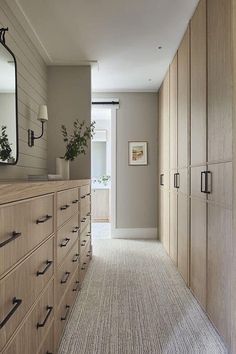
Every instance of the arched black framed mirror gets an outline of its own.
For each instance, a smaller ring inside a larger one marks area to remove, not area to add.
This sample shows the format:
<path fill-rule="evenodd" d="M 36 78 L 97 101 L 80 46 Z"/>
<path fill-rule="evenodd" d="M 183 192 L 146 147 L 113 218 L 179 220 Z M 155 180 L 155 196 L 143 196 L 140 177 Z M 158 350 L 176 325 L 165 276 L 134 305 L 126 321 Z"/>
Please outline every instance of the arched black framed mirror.
<path fill-rule="evenodd" d="M 13 53 L 7 46 L 5 42 L 5 34 L 8 28 L 1 28 L 0 31 L 0 165 L 15 165 L 18 160 L 18 119 L 17 96 L 17 66 L 15 57 Z"/>

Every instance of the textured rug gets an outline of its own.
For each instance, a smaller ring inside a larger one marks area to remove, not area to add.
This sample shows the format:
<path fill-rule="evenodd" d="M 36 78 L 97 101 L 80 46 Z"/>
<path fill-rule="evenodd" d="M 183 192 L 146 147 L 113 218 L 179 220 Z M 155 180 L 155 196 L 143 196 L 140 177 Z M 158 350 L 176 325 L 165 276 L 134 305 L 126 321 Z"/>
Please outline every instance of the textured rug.
<path fill-rule="evenodd" d="M 61 344 L 59 354 L 168 354 L 196 354 L 209 354 L 228 353 L 219 336 L 183 281 L 159 242 L 151 241 L 108 240 L 94 240 L 94 256 L 89 269 L 81 291 L 67 325 Z"/>

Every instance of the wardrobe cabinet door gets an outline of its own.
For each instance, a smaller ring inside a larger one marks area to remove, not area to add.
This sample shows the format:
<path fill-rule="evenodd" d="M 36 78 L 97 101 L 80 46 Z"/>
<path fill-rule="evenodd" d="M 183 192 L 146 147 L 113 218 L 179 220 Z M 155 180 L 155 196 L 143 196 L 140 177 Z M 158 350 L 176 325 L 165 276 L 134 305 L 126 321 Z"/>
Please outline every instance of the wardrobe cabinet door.
<path fill-rule="evenodd" d="M 206 87 L 207 71 L 206 60 L 207 62 L 206 47 L 206 0 L 201 0 L 191 21 L 191 165 L 195 165 L 204 164 L 206 161 L 206 137 L 207 115 L 206 117 L 207 108 L 206 101 L 207 103 Z"/>
<path fill-rule="evenodd" d="M 231 50 L 231 1 L 213 0 L 208 0 L 207 18 L 208 24 L 208 162 L 228 161 L 232 160 L 232 73 Z"/>
<path fill-rule="evenodd" d="M 170 192 L 170 240 L 170 256 L 176 266 L 177 266 L 178 252 L 178 231 L 177 226 L 178 218 L 177 220 L 178 214 L 177 215 L 178 207 L 178 193 L 176 192 Z"/>
<path fill-rule="evenodd" d="M 159 170 L 161 174 L 164 170 L 164 114 L 163 109 L 164 105 L 163 98 L 163 83 L 159 91 L 159 98 L 158 102 L 159 108 Z"/>
<path fill-rule="evenodd" d="M 177 169 L 177 125 L 178 121 L 177 120 L 177 85 L 178 83 L 177 78 L 178 60 L 177 55 L 176 55 L 171 65 L 170 66 L 170 169 Z"/>
<path fill-rule="evenodd" d="M 232 241 L 232 210 L 228 209 L 209 203 L 208 206 L 208 257 L 207 276 L 208 280 L 207 291 L 207 311 L 209 316 L 221 335 L 222 335 L 227 345 L 230 346 L 231 319 L 230 296 L 231 298 L 230 279 L 230 269 Z"/>
<path fill-rule="evenodd" d="M 189 51 L 190 47 L 189 43 L 190 37 L 188 28 L 184 36 L 178 51 L 178 168 L 183 168 L 188 166 L 189 162 L 189 130 L 190 96 L 190 75 L 189 70 L 190 64 L 189 62 L 190 58 Z"/>
<path fill-rule="evenodd" d="M 188 274 L 189 246 L 189 242 L 188 213 L 188 196 L 185 195 L 181 193 L 178 193 L 178 267 L 179 271 L 186 283 L 187 285 L 188 283 Z"/>
<path fill-rule="evenodd" d="M 191 253 L 190 260 L 191 258 L 190 271 L 190 287 L 196 297 L 205 311 L 206 307 L 206 271 L 207 247 L 206 249 L 207 241 L 207 221 L 206 217 L 207 213 L 207 206 L 206 201 L 191 197 Z"/>
<path fill-rule="evenodd" d="M 163 93 L 163 105 L 164 103 L 163 112 L 163 121 L 164 119 L 163 125 L 164 143 L 163 152 L 164 160 L 163 164 L 164 168 L 164 172 L 169 170 L 169 151 L 170 153 L 169 146 L 170 141 L 169 136 L 169 88 L 169 72 L 168 72 L 164 80 Z"/>
<path fill-rule="evenodd" d="M 161 190 L 160 193 L 160 216 L 159 221 L 160 235 L 160 239 L 167 253 L 169 254 L 169 191 L 163 190 Z"/>

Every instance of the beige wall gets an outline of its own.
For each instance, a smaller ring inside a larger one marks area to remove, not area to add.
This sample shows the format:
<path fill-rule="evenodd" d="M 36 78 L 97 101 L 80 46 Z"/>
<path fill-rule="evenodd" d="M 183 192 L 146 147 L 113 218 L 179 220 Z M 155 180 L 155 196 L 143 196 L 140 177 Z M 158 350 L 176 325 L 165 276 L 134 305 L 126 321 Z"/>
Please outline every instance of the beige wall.
<path fill-rule="evenodd" d="M 65 152 L 65 147 L 60 130 L 62 124 L 65 124 L 68 129 L 73 126 L 73 122 L 77 119 L 82 121 L 85 120 L 89 125 L 91 121 L 91 68 L 88 66 L 50 66 L 48 69 L 48 110 L 49 114 L 48 131 L 48 165 L 49 173 L 55 173 L 55 161 L 56 157 L 64 156 Z M 89 148 L 86 155 L 81 156 L 71 163 L 71 179 L 90 178 L 91 172 L 91 153 Z"/>
<path fill-rule="evenodd" d="M 117 112 L 117 155 L 116 159 L 117 163 L 117 228 L 157 228 L 157 185 L 156 181 L 157 171 L 157 153 L 156 149 L 157 141 L 157 93 L 94 93 L 92 97 L 101 98 L 120 98 L 120 108 Z M 128 166 L 128 141 L 137 141 L 148 141 L 148 166 Z"/>
<path fill-rule="evenodd" d="M 19 120 L 19 150 L 20 154 L 17 166 L 0 166 L 0 179 L 19 178 L 26 178 L 28 174 L 42 174 L 46 172 L 47 164 L 47 133 L 43 138 L 36 142 L 35 147 L 29 148 L 27 144 L 27 129 L 34 129 L 37 135 L 41 130 L 41 126 L 37 121 L 38 104 L 45 104 L 47 100 L 47 73 L 46 66 L 37 50 L 30 40 L 18 21 L 14 16 L 4 0 L 0 0 L 0 27 L 9 27 L 9 31 L 6 35 L 6 43 L 16 56 L 18 71 L 17 80 L 18 78 L 18 98 Z"/>

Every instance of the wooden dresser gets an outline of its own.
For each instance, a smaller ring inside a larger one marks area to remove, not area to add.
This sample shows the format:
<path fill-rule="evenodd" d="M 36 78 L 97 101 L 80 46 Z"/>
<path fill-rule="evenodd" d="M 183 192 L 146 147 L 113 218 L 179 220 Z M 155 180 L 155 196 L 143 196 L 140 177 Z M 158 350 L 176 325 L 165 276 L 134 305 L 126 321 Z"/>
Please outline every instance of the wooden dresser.
<path fill-rule="evenodd" d="M 0 353 L 9 354 L 56 354 L 60 343 L 64 328 L 77 295 L 80 289 L 92 256 L 91 235 L 91 193 L 89 180 L 73 181 L 0 183 Z"/>

